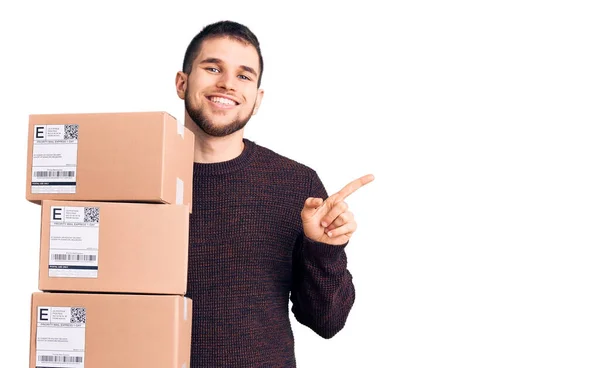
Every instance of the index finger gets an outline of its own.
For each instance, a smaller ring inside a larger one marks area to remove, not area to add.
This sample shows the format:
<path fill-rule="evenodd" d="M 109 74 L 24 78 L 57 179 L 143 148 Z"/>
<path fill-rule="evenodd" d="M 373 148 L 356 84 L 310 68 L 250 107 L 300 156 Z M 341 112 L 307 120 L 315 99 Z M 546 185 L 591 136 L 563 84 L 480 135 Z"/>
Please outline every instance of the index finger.
<path fill-rule="evenodd" d="M 368 174 L 357 179 L 351 182 L 342 188 L 337 194 L 336 202 L 343 200 L 348 196 L 363 186 L 373 181 L 375 177 L 371 174 Z"/>

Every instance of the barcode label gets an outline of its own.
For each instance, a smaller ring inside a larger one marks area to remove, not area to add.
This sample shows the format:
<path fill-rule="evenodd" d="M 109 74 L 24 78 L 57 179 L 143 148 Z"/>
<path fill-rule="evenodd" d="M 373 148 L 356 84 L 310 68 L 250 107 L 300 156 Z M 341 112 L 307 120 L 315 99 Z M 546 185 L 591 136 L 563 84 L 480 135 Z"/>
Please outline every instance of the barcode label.
<path fill-rule="evenodd" d="M 34 177 L 41 178 L 59 178 L 66 177 L 70 178 L 75 177 L 75 171 L 34 171 L 33 173 Z"/>
<path fill-rule="evenodd" d="M 97 257 L 96 255 L 71 254 L 51 254 L 51 259 L 53 260 L 64 261 L 96 261 Z"/>
<path fill-rule="evenodd" d="M 82 363 L 83 361 L 83 357 L 75 356 L 54 356 L 40 355 L 42 356 L 38 356 L 38 361 L 46 363 L 50 362 L 63 363 Z"/>
<path fill-rule="evenodd" d="M 37 362 L 36 367 L 41 368 L 84 368 L 85 356 L 85 351 L 86 309 L 82 306 L 49 306 L 37 305 L 36 317 L 37 323 L 35 339 L 36 358 Z"/>
<path fill-rule="evenodd" d="M 98 276 L 100 209 L 100 207 L 72 206 L 50 206 L 49 217 L 50 226 L 48 272 L 48 277 L 81 278 L 97 278 Z"/>
<path fill-rule="evenodd" d="M 31 159 L 31 181 L 29 191 L 33 194 L 75 194 L 77 190 L 76 178 L 77 180 L 78 124 L 36 124 L 33 128 L 33 147 Z"/>

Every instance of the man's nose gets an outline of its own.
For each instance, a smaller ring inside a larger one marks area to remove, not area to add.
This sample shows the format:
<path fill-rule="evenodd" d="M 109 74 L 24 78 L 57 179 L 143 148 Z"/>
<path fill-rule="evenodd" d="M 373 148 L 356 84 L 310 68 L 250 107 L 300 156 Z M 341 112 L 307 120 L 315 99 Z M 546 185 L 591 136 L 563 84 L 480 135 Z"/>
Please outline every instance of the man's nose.
<path fill-rule="evenodd" d="M 218 81 L 218 87 L 228 90 L 235 90 L 236 86 L 236 80 L 235 75 L 234 75 L 230 73 L 222 73 Z"/>

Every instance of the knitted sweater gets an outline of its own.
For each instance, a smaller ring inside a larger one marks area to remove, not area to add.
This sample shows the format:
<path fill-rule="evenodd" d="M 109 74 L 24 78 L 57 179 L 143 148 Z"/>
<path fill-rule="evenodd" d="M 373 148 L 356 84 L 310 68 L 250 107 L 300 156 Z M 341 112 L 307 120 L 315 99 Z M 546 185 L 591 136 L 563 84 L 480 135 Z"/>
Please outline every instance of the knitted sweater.
<path fill-rule="evenodd" d="M 229 161 L 209 164 L 194 163 L 193 206 L 190 221 L 188 280 L 187 296 L 193 298 L 191 359 L 190 368 L 249 367 L 288 368 L 296 367 L 293 335 L 290 322 L 289 308 L 297 320 L 324 338 L 330 338 L 343 328 L 355 297 L 352 276 L 348 271 L 344 246 L 333 246 L 312 241 L 303 236 L 300 214 L 305 200 L 309 197 L 327 198 L 327 192 L 314 170 L 245 139 L 245 147 L 241 155 Z"/>

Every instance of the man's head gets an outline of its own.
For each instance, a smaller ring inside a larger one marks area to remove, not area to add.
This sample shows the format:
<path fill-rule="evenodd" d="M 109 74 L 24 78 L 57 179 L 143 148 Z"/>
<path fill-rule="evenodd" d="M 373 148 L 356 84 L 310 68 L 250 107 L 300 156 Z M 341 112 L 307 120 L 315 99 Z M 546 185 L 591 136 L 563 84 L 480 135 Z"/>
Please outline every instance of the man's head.
<path fill-rule="evenodd" d="M 264 92 L 259 89 L 263 70 L 262 56 L 257 38 L 246 26 L 230 21 L 222 21 L 206 26 L 192 39 L 186 51 L 181 72 L 177 73 L 176 84 L 178 96 L 185 100 L 185 106 L 188 116 L 207 134 L 213 136 L 225 136 L 241 130 L 258 109 Z"/>
<path fill-rule="evenodd" d="M 183 60 L 182 71 L 188 75 L 191 71 L 193 63 L 200 51 L 203 41 L 210 38 L 227 37 L 238 41 L 245 44 L 253 46 L 256 50 L 259 60 L 258 80 L 257 87 L 260 87 L 262 78 L 263 68 L 263 59 L 258 39 L 252 31 L 247 27 L 239 23 L 231 21 L 221 21 L 206 26 L 194 37 L 188 46 Z"/>

